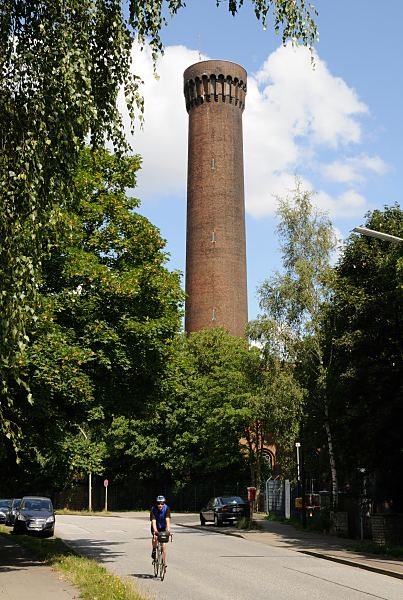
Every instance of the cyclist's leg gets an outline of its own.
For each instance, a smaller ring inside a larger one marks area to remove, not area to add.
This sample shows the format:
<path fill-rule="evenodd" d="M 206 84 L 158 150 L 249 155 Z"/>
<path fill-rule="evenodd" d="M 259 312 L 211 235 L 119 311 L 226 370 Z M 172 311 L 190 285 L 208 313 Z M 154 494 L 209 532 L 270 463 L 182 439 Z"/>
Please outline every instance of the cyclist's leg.
<path fill-rule="evenodd" d="M 152 544 L 152 555 L 153 559 L 154 557 L 158 543 L 157 537 L 155 536 L 154 535 L 154 534 L 151 526 Z"/>

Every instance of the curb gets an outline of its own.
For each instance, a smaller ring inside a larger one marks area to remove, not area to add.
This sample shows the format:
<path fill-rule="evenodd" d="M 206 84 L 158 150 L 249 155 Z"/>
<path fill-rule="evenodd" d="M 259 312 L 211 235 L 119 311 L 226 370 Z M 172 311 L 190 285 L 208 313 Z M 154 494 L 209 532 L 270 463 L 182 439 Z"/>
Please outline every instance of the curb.
<path fill-rule="evenodd" d="M 298 552 L 304 554 L 318 558 L 358 568 L 369 571 L 388 576 L 403 580 L 403 574 L 397 572 L 392 570 L 387 570 L 367 564 L 361 562 L 357 562 L 350 559 L 340 558 L 329 555 L 306 550 L 298 550 Z"/>

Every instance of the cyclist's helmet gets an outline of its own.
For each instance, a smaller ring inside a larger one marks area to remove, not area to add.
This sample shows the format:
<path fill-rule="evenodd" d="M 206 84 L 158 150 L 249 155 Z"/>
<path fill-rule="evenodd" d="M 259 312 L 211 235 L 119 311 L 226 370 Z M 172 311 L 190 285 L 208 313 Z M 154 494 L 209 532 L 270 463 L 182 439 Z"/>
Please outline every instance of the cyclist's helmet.
<path fill-rule="evenodd" d="M 156 499 L 156 502 L 159 503 L 165 503 L 166 500 L 164 496 L 162 495 L 158 495 Z"/>

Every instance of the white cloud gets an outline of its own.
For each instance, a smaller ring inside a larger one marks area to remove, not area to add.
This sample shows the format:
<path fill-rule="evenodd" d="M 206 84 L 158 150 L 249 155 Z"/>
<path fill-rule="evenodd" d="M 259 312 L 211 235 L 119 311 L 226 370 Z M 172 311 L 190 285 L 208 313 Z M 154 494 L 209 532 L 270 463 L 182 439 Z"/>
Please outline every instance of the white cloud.
<path fill-rule="evenodd" d="M 306 177 L 308 169 L 318 164 L 319 153 L 323 150 L 334 153 L 352 144 L 359 144 L 362 139 L 361 117 L 368 113 L 368 109 L 342 79 L 332 76 L 324 62 L 316 55 L 315 70 L 311 66 L 309 52 L 304 48 L 294 48 L 288 46 L 279 48 L 270 55 L 257 73 L 248 75 L 248 91 L 244 116 L 245 195 L 247 212 L 257 218 L 274 212 L 276 205 L 275 195 L 284 195 L 294 185 L 294 173 Z M 138 196 L 143 200 L 162 196 L 179 195 L 185 198 L 186 192 L 187 148 L 187 116 L 183 94 L 183 70 L 200 59 L 198 52 L 182 46 L 167 47 L 157 66 L 158 79 L 153 78 L 151 54 L 148 49 L 133 48 L 134 71 L 142 77 L 145 83 L 141 90 L 145 99 L 145 119 L 144 132 L 136 131 L 133 141 L 134 151 L 143 155 L 143 168 L 139 178 Z M 326 176 L 343 183 L 355 182 L 367 172 L 383 174 L 385 166 L 380 157 L 362 156 L 350 161 L 335 160 L 324 167 Z M 329 210 L 333 216 L 343 216 L 361 213 L 366 200 L 356 192 L 349 190 L 335 198 L 323 191 L 317 195 L 318 203 Z M 314 187 L 307 182 L 308 189 Z"/>
<path fill-rule="evenodd" d="M 257 217 L 275 211 L 275 202 L 272 197 L 273 187 L 276 194 L 281 194 L 291 187 L 289 183 L 295 171 L 300 172 L 314 161 L 316 153 L 323 148 L 335 149 L 339 147 L 358 143 L 362 136 L 361 126 L 356 117 L 368 112 L 367 107 L 359 101 L 354 91 L 349 88 L 344 81 L 331 75 L 326 65 L 319 57 L 315 56 L 315 71 L 311 67 L 309 50 L 301 47 L 295 48 L 288 46 L 279 48 L 271 54 L 256 75 L 249 75 L 248 84 L 247 106 L 244 114 L 245 142 L 246 210 Z M 282 183 L 286 186 L 281 191 Z"/>
<path fill-rule="evenodd" d="M 261 99 L 285 125 L 289 133 L 294 137 L 309 135 L 314 143 L 336 147 L 342 144 L 361 141 L 361 126 L 352 116 L 368 113 L 368 109 L 358 98 L 356 94 L 342 79 L 331 75 L 325 62 L 315 55 L 315 69 L 311 68 L 309 51 L 303 47 L 293 47 L 289 44 L 285 47 L 281 46 L 268 57 L 261 70 L 257 72 L 255 79 L 260 87 L 264 86 L 261 93 Z"/>
<path fill-rule="evenodd" d="M 316 196 L 316 205 L 322 210 L 328 213 L 331 218 L 347 218 L 362 215 L 367 204 L 365 197 L 354 190 L 350 189 L 337 196 L 332 196 L 321 190 Z"/>
<path fill-rule="evenodd" d="M 348 158 L 344 160 L 337 160 L 322 167 L 322 172 L 325 177 L 332 181 L 343 183 L 351 183 L 364 181 L 368 172 L 378 175 L 382 175 L 387 172 L 388 168 L 385 162 L 378 156 L 361 155 L 354 157 Z"/>
<path fill-rule="evenodd" d="M 183 91 L 183 71 L 191 64 L 199 61 L 199 52 L 180 46 L 167 47 L 164 55 L 157 64 L 157 79 L 153 74 L 152 57 L 149 48 L 140 51 L 137 45 L 133 45 L 133 71 L 145 81 L 140 90 L 145 100 L 144 120 L 144 129 L 140 131 L 138 125 L 133 138 L 128 132 L 127 136 L 133 147 L 135 153 L 139 153 L 144 160 L 139 177 L 137 194 L 142 199 L 180 194 L 186 195 L 187 161 L 187 116 Z M 129 132 L 127 112 L 124 108 L 123 95 L 118 102 Z"/>

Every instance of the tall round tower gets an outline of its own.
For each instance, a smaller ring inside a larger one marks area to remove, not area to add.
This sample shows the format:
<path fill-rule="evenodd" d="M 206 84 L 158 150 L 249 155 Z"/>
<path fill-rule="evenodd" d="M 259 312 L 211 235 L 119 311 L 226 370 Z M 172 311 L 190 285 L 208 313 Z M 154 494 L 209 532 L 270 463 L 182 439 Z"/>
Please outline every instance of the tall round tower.
<path fill-rule="evenodd" d="M 245 102 L 247 73 L 241 66 L 227 61 L 210 60 L 197 63 L 187 68 L 184 73 L 184 91 L 189 119 L 188 158 L 187 219 L 185 331 L 189 332 L 210 327 L 224 327 L 233 335 L 244 336 L 247 319 L 247 292 L 243 161 L 242 118 Z"/>

